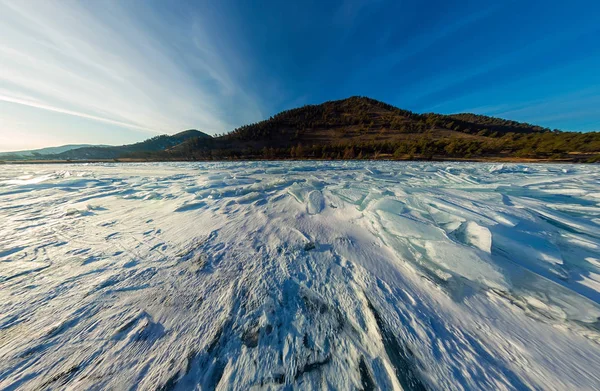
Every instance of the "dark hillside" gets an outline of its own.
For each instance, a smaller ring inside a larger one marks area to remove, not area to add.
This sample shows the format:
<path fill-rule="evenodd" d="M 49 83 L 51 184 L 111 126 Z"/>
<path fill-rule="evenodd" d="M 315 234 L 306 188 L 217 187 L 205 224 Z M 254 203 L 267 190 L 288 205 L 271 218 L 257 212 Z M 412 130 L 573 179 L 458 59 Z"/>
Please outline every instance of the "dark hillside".
<path fill-rule="evenodd" d="M 547 132 L 551 129 L 525 123 L 493 117 L 468 113 L 460 113 L 462 114 L 457 114 L 446 116 L 466 124 L 481 126 L 492 132 L 506 133 L 510 132 L 517 133 L 528 133 Z"/>
<path fill-rule="evenodd" d="M 292 137 L 298 141 L 309 141 L 315 138 L 332 142 L 344 139 L 379 134 L 375 139 L 395 139 L 398 135 L 431 132 L 434 137 L 436 132 L 442 132 L 440 136 L 447 137 L 449 132 L 455 132 L 496 137 L 510 132 L 517 133 L 538 133 L 550 131 L 547 128 L 489 117 L 463 114 L 449 116 L 431 113 L 425 114 L 417 114 L 365 97 L 352 97 L 344 100 L 326 102 L 319 105 L 310 105 L 282 112 L 267 120 L 235 129 L 227 138 L 247 141 L 268 140 L 285 142 L 284 138 Z"/>

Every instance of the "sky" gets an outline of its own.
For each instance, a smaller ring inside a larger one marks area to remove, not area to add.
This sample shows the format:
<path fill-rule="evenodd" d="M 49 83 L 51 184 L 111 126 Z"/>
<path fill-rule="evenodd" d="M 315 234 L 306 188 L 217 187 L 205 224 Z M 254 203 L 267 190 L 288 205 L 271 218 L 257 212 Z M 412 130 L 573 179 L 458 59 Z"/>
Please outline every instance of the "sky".
<path fill-rule="evenodd" d="M 600 5 L 599 1 L 407 0 L 194 1 L 174 0 L 107 0 L 87 1 L 57 0 L 0 0 L 0 152 L 79 143 L 119 145 L 192 128 L 211 134 L 224 133 L 244 124 L 263 120 L 282 110 L 357 95 L 368 96 L 411 111 L 444 113 L 473 112 L 537 124 L 554 129 L 585 131 L 600 131 Z"/>

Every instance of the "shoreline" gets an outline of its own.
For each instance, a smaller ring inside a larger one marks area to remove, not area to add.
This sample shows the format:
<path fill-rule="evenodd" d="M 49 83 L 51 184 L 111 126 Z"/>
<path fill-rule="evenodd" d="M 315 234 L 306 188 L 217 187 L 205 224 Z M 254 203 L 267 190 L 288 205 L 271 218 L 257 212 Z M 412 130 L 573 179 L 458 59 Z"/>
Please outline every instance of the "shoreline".
<path fill-rule="evenodd" d="M 422 158 L 404 159 L 390 159 L 386 158 L 372 159 L 323 159 L 319 158 L 307 159 L 226 159 L 218 160 L 208 159 L 204 160 L 200 159 L 196 160 L 184 159 L 138 159 L 132 158 L 110 159 L 70 160 L 27 160 L 5 161 L 0 160 L 0 165 L 25 165 L 30 164 L 34 165 L 53 164 L 83 164 L 106 163 L 118 163 L 122 164 L 133 163 L 158 163 L 167 162 L 180 163 L 203 162 L 238 162 L 261 161 L 329 161 L 333 162 L 352 161 L 384 161 L 388 162 L 392 161 L 403 162 L 455 162 L 488 163 L 526 163 L 569 164 L 596 164 L 582 160 L 571 159 L 567 158 L 563 159 L 537 158 L 499 157 L 452 158 L 434 157 L 429 159 Z"/>

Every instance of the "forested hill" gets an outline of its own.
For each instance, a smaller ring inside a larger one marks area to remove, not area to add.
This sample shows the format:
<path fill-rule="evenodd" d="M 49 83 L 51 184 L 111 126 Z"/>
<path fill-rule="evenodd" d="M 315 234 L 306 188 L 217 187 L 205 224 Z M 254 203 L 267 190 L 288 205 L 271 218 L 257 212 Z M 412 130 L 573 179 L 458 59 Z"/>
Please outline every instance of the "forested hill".
<path fill-rule="evenodd" d="M 347 135 L 359 130 L 363 135 L 374 129 L 392 134 L 419 133 L 449 130 L 469 134 L 492 135 L 493 132 L 506 133 L 533 133 L 546 132 L 551 130 L 542 127 L 490 117 L 471 114 L 441 115 L 433 113 L 419 114 L 397 108 L 388 104 L 365 97 L 353 97 L 343 100 L 331 101 L 318 105 L 310 105 L 282 112 L 265 121 L 240 127 L 232 132 L 229 137 L 243 140 L 274 139 L 291 132 L 300 134 L 305 133 L 310 136 L 320 130 L 339 130 Z"/>
<path fill-rule="evenodd" d="M 166 150 L 182 143 L 190 139 L 198 139 L 211 138 L 211 136 L 197 130 L 187 130 L 173 135 L 161 135 L 153 137 L 137 143 L 119 146 L 103 147 L 105 146 L 90 146 L 82 148 L 72 149 L 62 153 L 51 156 L 52 158 L 62 160 L 77 160 L 100 159 L 114 159 L 126 157 L 136 153 L 139 156 L 145 155 L 149 156 Z"/>
<path fill-rule="evenodd" d="M 512 132 L 521 133 L 544 132 L 550 131 L 550 129 L 535 125 L 488 116 L 469 113 L 462 113 L 460 114 L 455 114 L 447 116 L 455 120 L 460 121 L 466 124 L 471 124 L 480 126 L 493 132 L 495 131 L 503 133 Z"/>
<path fill-rule="evenodd" d="M 212 139 L 212 137 L 204 133 L 197 130 L 191 129 L 172 135 L 159 135 L 136 143 L 117 146 L 101 145 L 68 145 L 26 151 L 0 153 L 0 158 L 2 162 L 34 162 L 38 161 L 42 162 L 49 161 L 84 161 L 107 160 L 130 158 L 134 155 L 138 158 L 167 159 L 172 158 L 167 154 L 161 154 L 166 150 L 181 144 L 188 140 L 193 139 L 197 141 L 204 139 Z"/>
<path fill-rule="evenodd" d="M 331 101 L 316 105 L 309 105 L 279 113 L 266 120 L 240 127 L 223 136 L 210 139 L 191 139 L 166 151 L 171 158 L 196 159 L 275 158 L 347 158 L 390 158 L 407 159 L 501 157 L 560 159 L 580 161 L 594 160 L 600 151 L 600 133 L 562 132 L 524 123 L 474 114 L 441 115 L 433 113 L 417 114 L 367 97 L 353 97 L 342 100 Z"/>

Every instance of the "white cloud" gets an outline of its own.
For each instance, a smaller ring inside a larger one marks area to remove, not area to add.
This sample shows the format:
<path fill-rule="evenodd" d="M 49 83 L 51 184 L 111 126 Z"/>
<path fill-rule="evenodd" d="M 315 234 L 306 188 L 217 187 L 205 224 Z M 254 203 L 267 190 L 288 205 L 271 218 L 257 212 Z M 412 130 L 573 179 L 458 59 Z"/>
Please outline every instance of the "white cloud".
<path fill-rule="evenodd" d="M 130 129 L 143 130 L 153 133 L 170 133 L 192 127 L 212 133 L 226 131 L 241 123 L 257 120 L 261 117 L 257 101 L 236 80 L 235 69 L 227 64 L 239 64 L 244 59 L 234 58 L 235 49 L 216 45 L 204 26 L 207 22 L 197 15 L 189 15 L 177 25 L 160 11 L 128 7 L 128 3 L 116 2 L 23 1 L 0 1 L 0 100 L 86 119 Z M 0 114 L 5 118 L 14 115 L 8 111 Z M 235 117 L 226 117 L 226 112 L 236 112 Z M 10 129 L 0 128 L 0 134 L 10 132 Z"/>

